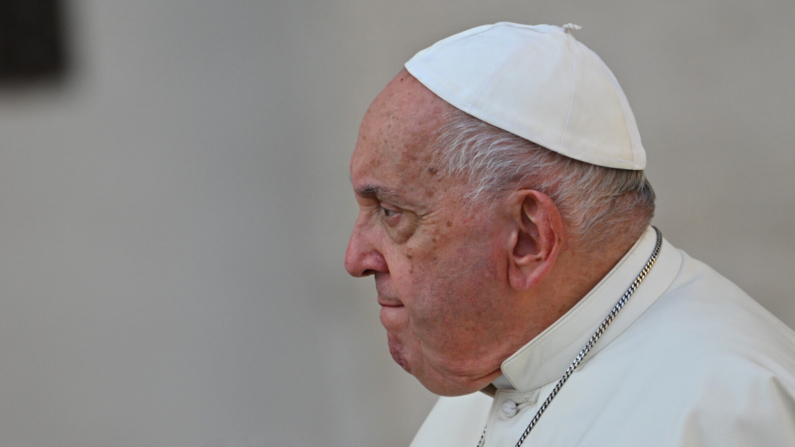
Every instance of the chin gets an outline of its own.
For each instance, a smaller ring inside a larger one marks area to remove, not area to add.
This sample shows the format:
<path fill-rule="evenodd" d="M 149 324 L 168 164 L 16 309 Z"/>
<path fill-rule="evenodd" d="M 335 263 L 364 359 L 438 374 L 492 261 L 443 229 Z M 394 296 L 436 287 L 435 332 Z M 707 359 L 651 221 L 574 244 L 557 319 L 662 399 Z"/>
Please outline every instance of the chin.
<path fill-rule="evenodd" d="M 453 397 L 471 394 L 481 390 L 490 383 L 490 381 L 482 385 L 478 383 L 470 383 L 464 384 L 443 380 L 438 380 L 437 378 L 431 379 L 417 377 L 421 384 L 427 389 L 433 393 L 440 396 Z"/>
<path fill-rule="evenodd" d="M 453 375 L 445 374 L 435 369 L 431 368 L 426 362 L 422 370 L 415 370 L 412 373 L 420 382 L 423 386 L 433 393 L 442 396 L 452 397 L 465 395 L 474 393 L 479 391 L 487 386 L 502 373 L 499 369 L 480 377 L 475 378 L 467 377 L 460 377 Z"/>
<path fill-rule="evenodd" d="M 411 374 L 411 370 L 409 366 L 409 362 L 406 355 L 405 350 L 403 346 L 400 342 L 397 337 L 390 334 L 388 334 L 388 343 L 389 351 L 394 361 L 399 365 L 407 372 Z"/>
<path fill-rule="evenodd" d="M 411 346 L 407 347 L 398 334 L 387 332 L 389 351 L 394 361 L 407 372 L 412 375 L 429 391 L 440 396 L 458 396 L 470 394 L 481 390 L 502 374 L 499 368 L 483 376 L 473 379 L 469 376 L 458 376 L 454 374 L 446 373 L 439 369 L 432 366 L 427 359 L 422 356 L 417 349 L 411 349 Z"/>

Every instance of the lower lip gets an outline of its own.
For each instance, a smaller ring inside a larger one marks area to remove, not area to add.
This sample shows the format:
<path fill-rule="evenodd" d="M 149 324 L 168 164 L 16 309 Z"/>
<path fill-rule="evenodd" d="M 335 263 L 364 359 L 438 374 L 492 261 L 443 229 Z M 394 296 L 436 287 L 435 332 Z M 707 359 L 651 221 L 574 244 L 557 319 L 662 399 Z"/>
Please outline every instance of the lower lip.
<path fill-rule="evenodd" d="M 402 305 L 393 306 L 387 305 L 382 305 L 380 312 L 380 319 L 382 323 L 387 329 L 399 327 L 402 322 L 404 314 L 403 312 L 404 306 Z"/>

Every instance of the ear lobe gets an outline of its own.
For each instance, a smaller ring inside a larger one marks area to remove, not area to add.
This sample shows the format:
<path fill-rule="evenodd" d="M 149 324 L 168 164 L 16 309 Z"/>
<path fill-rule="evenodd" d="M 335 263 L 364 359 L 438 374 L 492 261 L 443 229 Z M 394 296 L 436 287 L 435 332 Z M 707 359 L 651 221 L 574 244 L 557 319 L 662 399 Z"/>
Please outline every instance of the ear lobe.
<path fill-rule="evenodd" d="M 515 225 L 511 240 L 510 254 L 508 274 L 511 285 L 515 290 L 526 290 L 535 286 L 543 280 L 552 269 L 562 245 L 563 230 L 562 219 L 556 205 L 546 194 L 533 190 L 520 190 L 515 193 L 513 220 Z"/>

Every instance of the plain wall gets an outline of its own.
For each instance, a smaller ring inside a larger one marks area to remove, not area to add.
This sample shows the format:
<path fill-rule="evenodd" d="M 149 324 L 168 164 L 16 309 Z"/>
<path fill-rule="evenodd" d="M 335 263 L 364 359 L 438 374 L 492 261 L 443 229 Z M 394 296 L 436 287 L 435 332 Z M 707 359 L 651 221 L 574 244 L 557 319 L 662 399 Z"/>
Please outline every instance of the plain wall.
<path fill-rule="evenodd" d="M 200 446 L 205 447 L 406 446 L 436 398 L 391 362 L 371 280 L 349 279 L 341 262 L 356 212 L 347 172 L 359 121 L 376 94 L 414 53 L 447 36 L 477 25 L 502 21 L 581 25 L 575 36 L 601 55 L 619 79 L 633 108 L 649 158 L 648 174 L 660 199 L 654 221 L 669 241 L 728 276 L 789 325 L 795 325 L 795 227 L 794 126 L 795 2 L 738 0 L 670 1 L 361 1 L 73 0 L 66 2 L 72 70 L 63 83 L 0 89 L 0 446 Z"/>

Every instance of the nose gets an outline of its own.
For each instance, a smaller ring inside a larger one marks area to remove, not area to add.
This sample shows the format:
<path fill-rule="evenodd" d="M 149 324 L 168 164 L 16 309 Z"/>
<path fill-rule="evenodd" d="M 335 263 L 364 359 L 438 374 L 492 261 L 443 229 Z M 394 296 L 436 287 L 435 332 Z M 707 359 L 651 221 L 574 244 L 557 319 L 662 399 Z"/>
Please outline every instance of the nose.
<path fill-rule="evenodd" d="M 345 266 L 347 271 L 351 276 L 358 277 L 364 277 L 379 272 L 384 273 L 388 272 L 387 264 L 382 254 L 371 240 L 373 236 L 372 229 L 366 228 L 358 219 L 352 232 L 346 252 L 345 259 Z"/>

